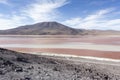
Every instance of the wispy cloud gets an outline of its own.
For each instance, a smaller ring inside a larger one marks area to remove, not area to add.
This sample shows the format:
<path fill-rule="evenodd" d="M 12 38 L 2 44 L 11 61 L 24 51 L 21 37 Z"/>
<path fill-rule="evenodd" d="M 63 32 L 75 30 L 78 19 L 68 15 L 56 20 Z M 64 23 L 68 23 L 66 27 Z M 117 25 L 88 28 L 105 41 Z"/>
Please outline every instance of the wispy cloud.
<path fill-rule="evenodd" d="M 26 8 L 24 10 L 24 15 L 30 18 L 35 22 L 46 21 L 54 20 L 58 18 L 59 16 L 59 12 L 57 10 L 58 8 L 63 6 L 68 3 L 67 2 L 66 0 L 38 0 L 37 3 L 30 5 Z"/>
<path fill-rule="evenodd" d="M 67 0 L 36 0 L 36 2 L 26 6 L 23 6 L 25 7 L 21 9 L 19 14 L 15 14 L 17 13 L 11 15 L 7 17 L 7 15 L 5 14 L 0 13 L 0 29 L 5 29 L 14 28 L 22 25 L 39 22 L 46 21 L 52 21 L 57 19 L 58 17 L 59 19 L 59 13 L 58 8 L 59 8 L 67 4 L 68 3 Z M 7 3 L 7 0 L 0 0 L 1 3 Z M 32 22 L 32 23 L 30 22 L 31 20 Z"/>
<path fill-rule="evenodd" d="M 0 14 L 0 29 L 5 29 L 14 28 L 23 24 L 24 24 L 25 17 L 14 15 L 8 18 L 5 17 L 5 15 Z"/>
<path fill-rule="evenodd" d="M 113 14 L 114 10 L 113 8 L 109 8 L 111 9 L 106 9 L 100 10 L 94 13 L 89 15 L 84 18 L 78 17 L 74 18 L 64 21 L 64 24 L 68 25 L 74 28 L 91 29 L 104 29 L 102 30 L 109 29 L 120 30 L 120 19 L 110 19 L 110 18 L 114 13 Z"/>
<path fill-rule="evenodd" d="M 22 25 L 31 24 L 39 22 L 48 21 L 57 21 L 62 17 L 66 17 L 64 16 L 60 16 L 61 12 L 59 12 L 59 8 L 64 6 L 64 5 L 68 4 L 68 1 L 70 0 L 35 0 L 35 2 L 34 3 L 28 4 L 24 6 L 19 10 L 17 11 L 19 12 L 10 12 L 13 14 L 6 14 L 0 13 L 0 29 L 5 29 L 14 28 Z M 109 9 L 105 9 L 94 12 L 91 14 L 89 14 L 85 17 L 77 17 L 66 20 L 61 23 L 63 23 L 67 25 L 75 28 L 92 29 L 112 29 L 116 30 L 119 29 L 120 31 L 120 18 L 115 16 L 120 15 L 120 12 L 117 11 L 113 8 L 107 8 Z M 0 3 L 3 4 L 9 4 L 8 0 L 0 0 Z"/>
<path fill-rule="evenodd" d="M 3 4 L 8 4 L 8 0 L 0 0 L 0 3 Z"/>

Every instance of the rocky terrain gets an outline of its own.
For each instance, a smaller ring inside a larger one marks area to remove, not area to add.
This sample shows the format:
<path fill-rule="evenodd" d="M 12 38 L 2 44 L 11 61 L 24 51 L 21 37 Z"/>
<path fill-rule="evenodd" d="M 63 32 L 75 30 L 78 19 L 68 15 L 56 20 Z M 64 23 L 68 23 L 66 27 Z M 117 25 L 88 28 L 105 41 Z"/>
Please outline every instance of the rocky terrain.
<path fill-rule="evenodd" d="M 0 31 L 0 35 L 120 35 L 120 31 L 108 30 L 89 30 L 79 29 L 75 29 L 70 27 L 57 22 L 39 22 L 41 23 L 37 23 L 32 25 L 28 25 L 22 26 L 15 28 L 6 30 L 2 30 Z"/>
<path fill-rule="evenodd" d="M 76 62 L 75 60 L 69 60 L 65 58 L 64 59 L 59 57 L 60 58 L 40 55 L 37 55 L 21 53 L 5 49 L 1 48 L 0 49 L 0 80 L 120 80 L 120 64 L 116 65 L 105 64 L 93 63 L 81 61 Z"/>

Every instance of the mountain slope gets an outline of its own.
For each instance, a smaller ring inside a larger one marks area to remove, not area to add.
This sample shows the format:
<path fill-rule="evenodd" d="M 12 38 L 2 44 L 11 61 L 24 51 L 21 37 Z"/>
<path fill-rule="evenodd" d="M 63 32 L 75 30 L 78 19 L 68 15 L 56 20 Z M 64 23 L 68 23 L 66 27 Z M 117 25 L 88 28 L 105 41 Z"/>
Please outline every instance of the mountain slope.
<path fill-rule="evenodd" d="M 0 31 L 0 35 L 120 35 L 120 31 L 108 30 L 91 30 L 77 29 L 72 28 L 56 22 L 42 22 L 40 23 L 35 24 L 31 25 L 28 25 L 22 26 L 12 29 L 6 30 L 2 30 Z"/>
<path fill-rule="evenodd" d="M 41 23 L 37 23 L 37 24 L 22 26 L 17 28 L 1 31 L 0 30 L 0 34 L 15 34 L 30 35 L 59 35 L 57 34 L 62 35 L 74 35 L 79 33 L 79 31 L 77 30 L 64 25 L 56 22 L 43 22 Z"/>

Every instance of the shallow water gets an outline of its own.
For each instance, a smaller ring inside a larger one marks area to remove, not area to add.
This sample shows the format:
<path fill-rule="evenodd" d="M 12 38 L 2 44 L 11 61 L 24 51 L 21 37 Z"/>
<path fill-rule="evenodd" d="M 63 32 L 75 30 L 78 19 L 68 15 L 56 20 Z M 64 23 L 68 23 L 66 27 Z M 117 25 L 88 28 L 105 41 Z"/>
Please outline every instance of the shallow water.
<path fill-rule="evenodd" d="M 70 43 L 66 42 L 68 43 L 64 43 L 58 44 L 60 43 L 56 44 L 58 43 L 54 44 L 56 43 L 52 44 L 0 44 L 0 47 L 3 47 L 8 48 L 6 47 L 13 48 L 55 48 L 60 49 L 58 48 L 71 49 L 83 49 L 92 50 L 105 51 L 109 51 L 120 52 L 120 46 L 114 45 L 101 45 L 99 44 L 85 43 L 76 42 L 78 43 L 72 43 L 68 42 Z"/>
<path fill-rule="evenodd" d="M 120 59 L 120 38 L 119 36 L 115 37 L 111 36 L 113 37 L 108 36 L 110 37 L 95 37 L 97 36 L 93 37 L 94 36 L 90 37 L 82 37 L 70 38 L 72 37 L 67 38 L 63 37 L 65 38 L 56 38 L 40 37 L 31 37 L 17 36 L 13 37 L 15 36 L 10 37 L 12 36 L 3 36 L 1 37 L 0 35 L 0 47 L 6 48 L 18 51 L 25 52 L 30 52 L 32 49 L 32 52 L 51 52 L 60 53 L 75 54 L 83 56 L 84 54 L 82 53 L 85 53 L 85 55 L 94 56 L 98 55 L 98 53 L 100 57 L 104 57 L 105 54 L 105 57 L 109 57 L 111 58 L 111 55 L 114 56 L 112 58 L 115 58 Z M 106 56 L 106 54 L 110 54 L 108 55 Z M 114 57 L 115 54 L 116 57 Z M 78 54 L 77 52 L 78 50 Z"/>

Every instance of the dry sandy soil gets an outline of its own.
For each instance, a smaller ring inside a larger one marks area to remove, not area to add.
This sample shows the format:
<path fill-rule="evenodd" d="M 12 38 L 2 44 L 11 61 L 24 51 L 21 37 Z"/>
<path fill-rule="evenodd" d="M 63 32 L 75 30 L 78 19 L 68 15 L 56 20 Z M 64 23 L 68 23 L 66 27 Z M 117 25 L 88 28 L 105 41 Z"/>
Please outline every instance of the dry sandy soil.
<path fill-rule="evenodd" d="M 51 56 L 40 55 L 26 54 L 17 52 L 4 49 L 0 48 L 0 80 L 120 80 L 120 63 L 118 62 L 114 62 L 106 61 L 100 62 L 96 60 L 91 60 L 87 59 L 67 57 Z"/>

